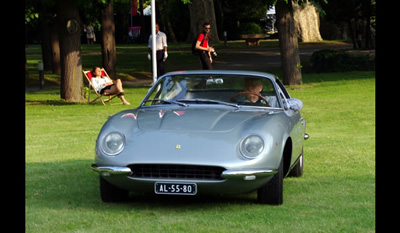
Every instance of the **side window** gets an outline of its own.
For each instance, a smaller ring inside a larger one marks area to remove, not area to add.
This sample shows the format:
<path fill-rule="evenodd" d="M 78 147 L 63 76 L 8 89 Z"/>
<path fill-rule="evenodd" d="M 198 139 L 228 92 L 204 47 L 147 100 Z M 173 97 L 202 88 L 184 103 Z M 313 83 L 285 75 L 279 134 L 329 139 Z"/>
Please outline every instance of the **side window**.
<path fill-rule="evenodd" d="M 283 105 L 284 109 L 286 109 L 286 110 L 290 108 L 290 106 L 287 100 L 288 98 L 289 100 L 290 96 L 287 92 L 283 85 L 280 81 L 280 80 L 276 78 L 277 88 L 278 95 Z"/>
<path fill-rule="evenodd" d="M 286 99 L 290 99 L 291 98 L 289 94 L 284 87 L 284 86 L 281 81 L 277 78 L 276 77 L 276 82 L 284 95 Z"/>

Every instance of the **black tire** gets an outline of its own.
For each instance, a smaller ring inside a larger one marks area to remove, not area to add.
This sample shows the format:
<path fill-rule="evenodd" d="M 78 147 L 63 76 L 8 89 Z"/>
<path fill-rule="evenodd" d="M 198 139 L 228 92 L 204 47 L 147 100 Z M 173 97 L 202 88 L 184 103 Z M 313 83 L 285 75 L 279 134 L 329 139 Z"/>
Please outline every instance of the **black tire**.
<path fill-rule="evenodd" d="M 283 204 L 283 156 L 278 170 L 278 173 L 273 176 L 271 180 L 270 180 L 262 187 L 258 190 L 258 194 L 257 199 L 258 203 L 262 204 L 279 205 Z"/>
<path fill-rule="evenodd" d="M 100 175 L 100 192 L 102 201 L 107 202 L 123 202 L 128 200 L 129 191 L 128 190 L 124 190 L 114 186 L 108 182 L 102 177 Z"/>
<path fill-rule="evenodd" d="M 299 158 L 299 161 L 297 163 L 290 172 L 288 176 L 289 177 L 301 177 L 303 174 L 303 152 L 302 152 Z"/>

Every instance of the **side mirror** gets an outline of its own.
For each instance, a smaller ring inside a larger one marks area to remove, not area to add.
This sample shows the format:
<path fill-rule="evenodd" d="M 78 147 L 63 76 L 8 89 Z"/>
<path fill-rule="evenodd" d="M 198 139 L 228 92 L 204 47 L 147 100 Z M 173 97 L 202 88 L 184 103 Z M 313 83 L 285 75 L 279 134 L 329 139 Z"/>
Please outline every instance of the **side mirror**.
<path fill-rule="evenodd" d="M 290 108 L 291 109 L 295 111 L 300 111 L 302 109 L 303 105 L 302 101 L 298 99 L 293 98 L 289 98 L 291 99 L 288 99 L 288 101 Z"/>

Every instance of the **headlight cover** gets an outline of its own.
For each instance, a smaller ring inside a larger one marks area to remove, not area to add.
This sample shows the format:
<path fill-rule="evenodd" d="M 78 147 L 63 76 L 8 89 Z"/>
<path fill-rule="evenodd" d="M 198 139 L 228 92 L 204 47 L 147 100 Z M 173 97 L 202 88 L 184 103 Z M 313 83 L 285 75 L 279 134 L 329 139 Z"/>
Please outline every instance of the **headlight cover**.
<path fill-rule="evenodd" d="M 118 154 L 124 149 L 125 141 L 125 137 L 122 133 L 116 132 L 110 132 L 112 133 L 108 133 L 104 138 L 101 145 L 102 151 L 106 154 L 110 156 L 114 156 Z"/>
<path fill-rule="evenodd" d="M 248 158 L 249 159 L 253 159 L 260 155 L 264 148 L 264 141 L 260 136 L 254 135 L 250 135 L 242 140 L 240 144 L 240 151 L 244 157 Z"/>

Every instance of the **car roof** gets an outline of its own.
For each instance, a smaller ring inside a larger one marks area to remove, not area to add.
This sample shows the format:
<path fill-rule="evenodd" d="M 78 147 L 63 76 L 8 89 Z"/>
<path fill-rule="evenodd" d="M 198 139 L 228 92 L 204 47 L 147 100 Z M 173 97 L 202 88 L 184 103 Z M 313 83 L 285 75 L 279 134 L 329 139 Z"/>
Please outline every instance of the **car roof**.
<path fill-rule="evenodd" d="M 259 76 L 267 78 L 272 80 L 275 81 L 276 77 L 275 75 L 269 73 L 263 72 L 252 71 L 236 70 L 184 70 L 180 71 L 177 71 L 169 72 L 163 75 L 162 77 L 166 76 L 175 75 L 180 75 L 184 74 L 193 75 L 197 74 L 200 75 L 238 75 L 255 76 Z"/>

